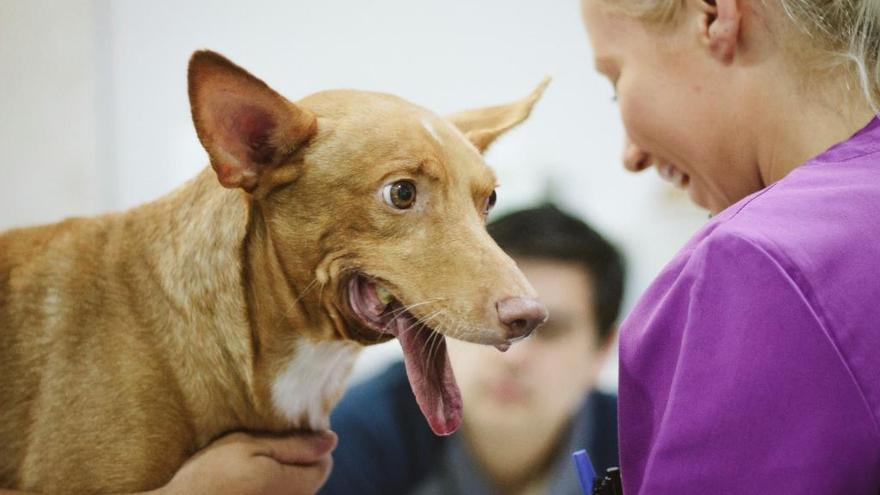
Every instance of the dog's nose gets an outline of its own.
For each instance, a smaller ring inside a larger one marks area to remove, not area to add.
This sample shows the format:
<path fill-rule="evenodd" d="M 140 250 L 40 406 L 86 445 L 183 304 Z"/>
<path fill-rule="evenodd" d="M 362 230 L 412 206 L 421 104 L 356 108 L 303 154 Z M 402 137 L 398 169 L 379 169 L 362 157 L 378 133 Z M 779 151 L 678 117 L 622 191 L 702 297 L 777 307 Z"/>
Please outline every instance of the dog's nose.
<path fill-rule="evenodd" d="M 495 303 L 500 321 L 507 330 L 507 340 L 514 341 L 527 337 L 533 330 L 547 319 L 548 313 L 544 305 L 534 298 L 522 297 L 511 297 Z"/>

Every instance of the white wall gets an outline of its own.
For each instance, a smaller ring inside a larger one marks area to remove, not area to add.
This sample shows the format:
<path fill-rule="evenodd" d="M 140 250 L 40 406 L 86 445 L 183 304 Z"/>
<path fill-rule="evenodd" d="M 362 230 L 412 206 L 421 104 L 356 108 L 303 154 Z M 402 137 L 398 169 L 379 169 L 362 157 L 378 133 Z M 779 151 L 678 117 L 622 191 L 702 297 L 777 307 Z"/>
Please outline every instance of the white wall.
<path fill-rule="evenodd" d="M 92 214 L 107 206 L 99 197 L 100 179 L 98 171 L 97 98 L 93 11 L 90 2 L 54 2 L 47 0 L 18 1 L 0 0 L 0 174 L 0 228 L 61 218 L 70 214 Z"/>
<path fill-rule="evenodd" d="M 474 3 L 439 0 L 206 1 L 70 0 L 0 0 L 0 173 L 0 227 L 53 220 L 69 215 L 124 208 L 155 198 L 195 174 L 207 162 L 190 122 L 184 71 L 191 51 L 205 47 L 224 53 L 293 100 L 326 88 L 350 87 L 391 92 L 441 113 L 505 101 L 527 94 L 546 73 L 555 78 L 529 122 L 509 134 L 491 150 L 487 158 L 500 175 L 499 211 L 537 201 L 550 187 L 563 205 L 589 219 L 629 254 L 631 273 L 626 307 L 706 217 L 651 173 L 633 177 L 618 164 L 623 138 L 609 84 L 593 72 L 590 51 L 580 23 L 577 0 L 482 0 Z M 375 356 L 395 352 L 394 345 L 369 353 L 358 369 L 364 372 L 379 362 Z M 605 381 L 613 387 L 613 373 Z"/>

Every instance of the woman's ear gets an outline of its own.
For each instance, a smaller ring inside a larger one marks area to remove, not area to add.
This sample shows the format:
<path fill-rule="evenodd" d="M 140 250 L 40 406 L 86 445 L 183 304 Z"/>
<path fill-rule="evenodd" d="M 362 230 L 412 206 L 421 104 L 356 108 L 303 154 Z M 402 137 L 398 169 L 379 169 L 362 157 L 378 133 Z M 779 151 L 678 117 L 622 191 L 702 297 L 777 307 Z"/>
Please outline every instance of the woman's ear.
<path fill-rule="evenodd" d="M 731 63 L 736 53 L 741 32 L 741 23 L 742 11 L 738 2 L 741 0 L 696 0 L 701 10 L 700 21 L 700 36 L 708 46 L 713 57 L 725 64 Z"/>

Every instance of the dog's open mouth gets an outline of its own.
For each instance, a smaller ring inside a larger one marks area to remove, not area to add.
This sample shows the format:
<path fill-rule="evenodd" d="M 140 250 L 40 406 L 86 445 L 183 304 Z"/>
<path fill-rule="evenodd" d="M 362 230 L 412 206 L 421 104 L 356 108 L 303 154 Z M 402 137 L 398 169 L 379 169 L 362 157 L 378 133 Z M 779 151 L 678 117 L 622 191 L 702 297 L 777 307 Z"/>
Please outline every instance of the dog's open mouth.
<path fill-rule="evenodd" d="M 446 348 L 445 338 L 408 311 L 405 306 L 375 280 L 359 274 L 351 278 L 348 287 L 348 299 L 352 310 L 362 324 L 380 333 L 394 335 L 399 341 L 403 350 L 408 378 L 419 407 L 436 435 L 448 435 L 457 430 L 461 422 L 462 412 L 461 396 L 452 371 Z"/>

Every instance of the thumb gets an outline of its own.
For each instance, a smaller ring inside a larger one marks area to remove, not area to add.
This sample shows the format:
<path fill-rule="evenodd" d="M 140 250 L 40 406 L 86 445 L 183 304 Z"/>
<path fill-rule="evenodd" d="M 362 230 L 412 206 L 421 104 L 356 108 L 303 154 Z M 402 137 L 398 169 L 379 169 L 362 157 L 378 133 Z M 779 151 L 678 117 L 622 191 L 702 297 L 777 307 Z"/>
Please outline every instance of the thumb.
<path fill-rule="evenodd" d="M 336 447 L 338 440 L 337 436 L 333 431 L 326 431 L 282 437 L 261 437 L 255 443 L 255 455 L 259 455 L 271 457 L 281 464 L 312 464 L 324 460 Z"/>

